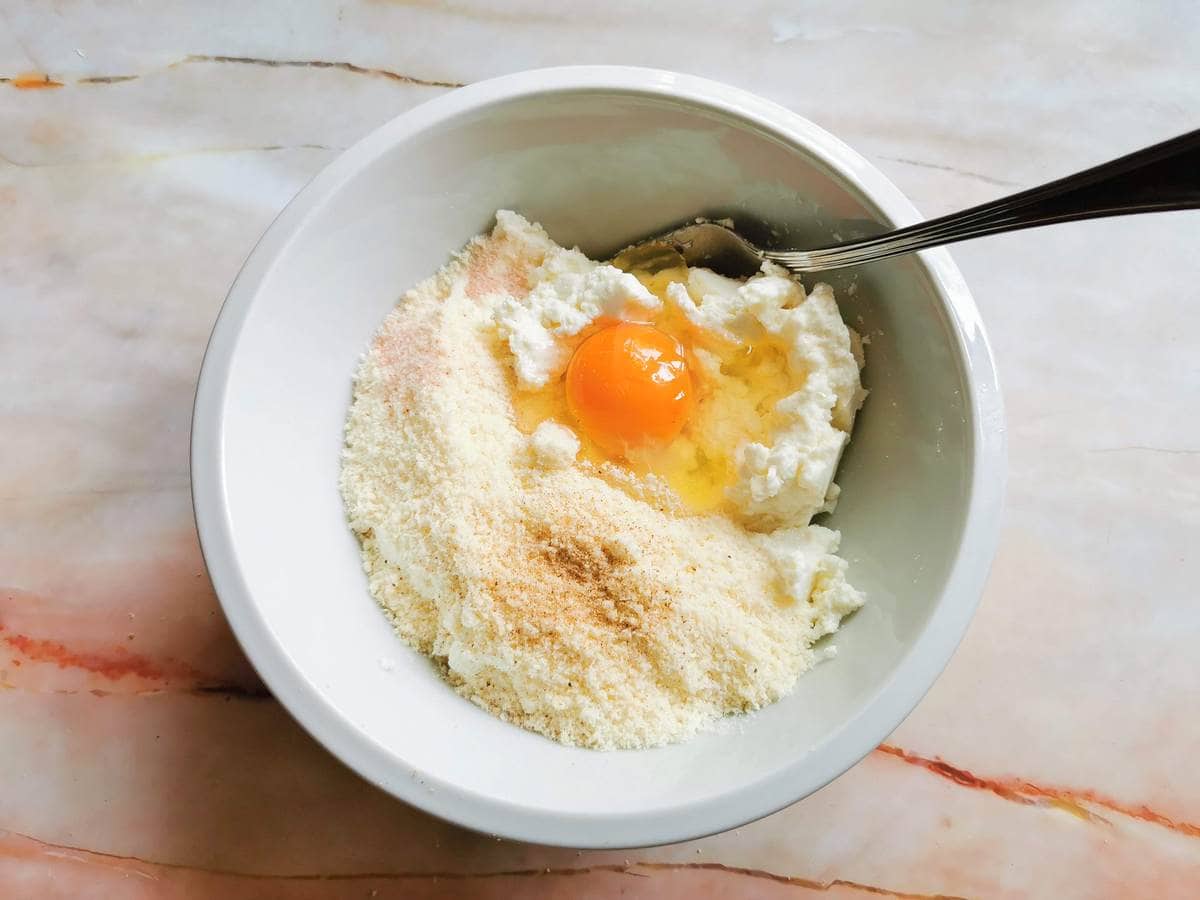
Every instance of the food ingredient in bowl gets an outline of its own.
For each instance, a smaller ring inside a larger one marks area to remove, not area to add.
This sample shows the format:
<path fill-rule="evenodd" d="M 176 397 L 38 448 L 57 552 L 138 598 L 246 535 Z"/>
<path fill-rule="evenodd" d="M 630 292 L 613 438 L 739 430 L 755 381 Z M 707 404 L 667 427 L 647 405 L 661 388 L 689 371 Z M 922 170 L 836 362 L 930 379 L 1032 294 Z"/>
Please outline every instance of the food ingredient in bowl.
<path fill-rule="evenodd" d="M 826 652 L 813 646 L 864 601 L 848 583 L 836 532 L 809 522 L 836 502 L 834 471 L 864 396 L 859 379 L 861 344 L 843 323 L 828 285 L 807 292 L 783 271 L 769 267 L 744 284 L 677 262 L 652 271 L 625 272 L 556 245 L 540 227 L 502 210 L 492 234 L 475 239 L 440 272 L 407 293 L 384 323 L 359 366 L 347 426 L 341 485 L 350 523 L 360 539 L 370 590 L 404 640 L 432 658 L 459 693 L 506 720 L 569 744 L 605 749 L 654 746 L 686 738 L 723 715 L 759 708 L 784 696 Z"/>
<path fill-rule="evenodd" d="M 567 403 L 574 420 L 609 454 L 620 458 L 647 444 L 663 446 L 676 437 L 687 421 L 692 404 L 692 386 L 683 348 L 679 342 L 650 324 L 620 322 L 600 328 L 577 347 L 566 370 L 564 381 Z"/>

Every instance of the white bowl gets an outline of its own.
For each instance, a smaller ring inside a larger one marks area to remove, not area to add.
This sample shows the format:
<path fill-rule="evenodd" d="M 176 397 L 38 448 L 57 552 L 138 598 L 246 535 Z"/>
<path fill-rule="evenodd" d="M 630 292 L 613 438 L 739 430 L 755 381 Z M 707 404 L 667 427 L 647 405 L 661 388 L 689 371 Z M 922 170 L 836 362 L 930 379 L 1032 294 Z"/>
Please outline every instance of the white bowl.
<path fill-rule="evenodd" d="M 346 151 L 306 187 L 270 227 L 241 272 L 216 323 L 200 376 L 193 421 L 192 474 L 196 517 L 207 565 L 227 615 L 243 647 L 276 697 L 330 751 L 382 789 L 439 816 L 481 831 L 548 844 L 610 848 L 677 841 L 742 825 L 804 797 L 854 764 L 899 724 L 946 665 L 975 608 L 995 546 L 1004 473 L 1004 426 L 994 368 L 977 311 L 958 271 L 944 250 L 900 258 L 831 276 L 847 318 L 870 338 L 865 377 L 871 392 L 841 470 L 842 500 L 831 525 L 842 530 L 853 583 L 867 592 L 868 604 L 838 634 L 839 656 L 800 679 L 792 696 L 679 746 L 608 753 L 569 748 L 500 721 L 455 694 L 424 659 L 398 641 L 370 596 L 337 488 L 342 432 L 356 360 L 401 292 L 436 270 L 502 208 L 518 209 L 563 243 L 596 253 L 703 211 L 762 218 L 801 246 L 860 231 L 865 220 L 894 227 L 920 220 L 917 211 L 880 172 L 829 134 L 781 107 L 722 84 L 661 71 L 619 67 L 582 67 L 527 72 L 458 89 L 402 115 Z"/>

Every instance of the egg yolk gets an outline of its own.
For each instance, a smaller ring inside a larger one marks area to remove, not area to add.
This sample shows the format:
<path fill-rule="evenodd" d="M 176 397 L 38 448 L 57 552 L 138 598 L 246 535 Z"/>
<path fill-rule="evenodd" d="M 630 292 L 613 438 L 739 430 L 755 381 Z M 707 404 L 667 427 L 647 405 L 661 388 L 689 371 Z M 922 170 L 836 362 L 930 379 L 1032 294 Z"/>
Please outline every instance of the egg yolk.
<path fill-rule="evenodd" d="M 622 322 L 604 328 L 584 340 L 575 351 L 566 371 L 565 384 L 568 408 L 587 436 L 613 456 L 622 456 L 632 449 L 665 444 L 678 435 L 688 418 L 693 402 L 691 378 L 682 346 L 672 337 L 649 324 Z"/>

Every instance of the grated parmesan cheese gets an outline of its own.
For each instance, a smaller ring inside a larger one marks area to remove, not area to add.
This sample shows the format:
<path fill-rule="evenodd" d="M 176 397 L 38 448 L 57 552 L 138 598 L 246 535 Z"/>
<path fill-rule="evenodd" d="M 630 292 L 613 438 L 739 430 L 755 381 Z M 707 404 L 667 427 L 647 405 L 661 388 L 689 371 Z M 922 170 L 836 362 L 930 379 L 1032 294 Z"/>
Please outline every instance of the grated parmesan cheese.
<path fill-rule="evenodd" d="M 341 486 L 351 526 L 359 536 L 369 587 L 402 639 L 435 661 L 451 685 L 468 699 L 508 721 L 565 743 L 601 749 L 649 747 L 683 739 L 728 714 L 761 708 L 790 692 L 799 676 L 827 655 L 812 646 L 863 601 L 847 582 L 834 531 L 802 523 L 758 534 L 720 514 L 683 516 L 667 504 L 654 502 L 655 485 L 633 486 L 575 458 L 579 442 L 567 427 L 547 422 L 528 438 L 515 427 L 512 400 L 519 379 L 542 372 L 516 372 L 509 340 L 495 328 L 495 308 L 526 296 L 552 243 L 540 229 L 508 213 L 489 237 L 476 239 L 442 271 L 406 294 L 378 332 L 358 370 L 347 424 Z M 595 288 L 583 272 L 580 290 Z"/>

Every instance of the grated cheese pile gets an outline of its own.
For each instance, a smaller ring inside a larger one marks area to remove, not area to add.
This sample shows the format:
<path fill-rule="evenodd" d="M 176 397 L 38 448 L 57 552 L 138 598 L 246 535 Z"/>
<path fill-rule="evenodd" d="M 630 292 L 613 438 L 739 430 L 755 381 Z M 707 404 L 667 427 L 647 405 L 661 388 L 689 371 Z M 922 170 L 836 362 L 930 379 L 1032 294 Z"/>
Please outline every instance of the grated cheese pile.
<path fill-rule="evenodd" d="M 822 654 L 811 646 L 863 603 L 861 594 L 847 584 L 836 532 L 801 521 L 758 533 L 722 514 L 686 515 L 582 459 L 570 423 L 545 422 L 528 436 L 516 427 L 512 400 L 521 376 L 511 346 L 513 331 L 497 328 L 497 314 L 520 308 L 543 264 L 563 253 L 541 229 L 512 214 L 503 214 L 492 234 L 475 240 L 439 273 L 407 293 L 382 326 L 359 367 L 347 424 L 341 486 L 351 526 L 359 536 L 370 588 L 401 638 L 435 660 L 456 691 L 501 718 L 568 744 L 604 749 L 655 746 L 684 739 L 723 715 L 759 708 L 783 697 Z M 596 304 L 596 280 L 584 279 L 581 301 Z"/>

